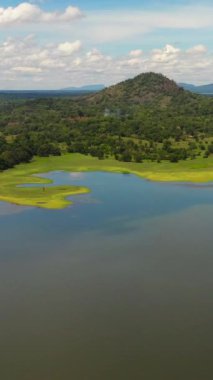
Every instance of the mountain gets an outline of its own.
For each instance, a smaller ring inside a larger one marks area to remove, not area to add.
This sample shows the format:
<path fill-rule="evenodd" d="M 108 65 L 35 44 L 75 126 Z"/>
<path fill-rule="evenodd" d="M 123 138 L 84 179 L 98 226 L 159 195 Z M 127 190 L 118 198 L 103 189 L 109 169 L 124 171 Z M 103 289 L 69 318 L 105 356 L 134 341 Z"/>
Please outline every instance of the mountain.
<path fill-rule="evenodd" d="M 83 91 L 82 92 L 86 91 L 91 92 L 97 92 L 103 90 L 105 87 L 105 85 L 101 84 L 90 84 L 92 85 L 88 85 L 80 87 L 70 87 L 62 89 L 60 90 L 63 91 L 79 92 Z"/>
<path fill-rule="evenodd" d="M 178 83 L 179 86 L 184 89 L 188 91 L 192 91 L 193 93 L 193 90 L 197 87 L 195 85 L 187 83 Z"/>
<path fill-rule="evenodd" d="M 188 94 L 174 82 L 161 74 L 157 74 L 152 72 L 141 74 L 132 79 L 129 79 L 120 83 L 107 88 L 99 92 L 99 93 L 88 96 L 87 101 L 98 105 L 113 106 L 111 105 L 117 106 L 123 104 L 133 105 L 140 104 L 157 104 L 163 107 L 167 106 L 173 99 L 182 95 Z"/>
<path fill-rule="evenodd" d="M 179 86 L 185 89 L 186 90 L 196 93 L 201 94 L 213 94 L 213 84 L 202 85 L 200 86 L 196 86 L 192 84 L 184 83 L 179 83 Z"/>

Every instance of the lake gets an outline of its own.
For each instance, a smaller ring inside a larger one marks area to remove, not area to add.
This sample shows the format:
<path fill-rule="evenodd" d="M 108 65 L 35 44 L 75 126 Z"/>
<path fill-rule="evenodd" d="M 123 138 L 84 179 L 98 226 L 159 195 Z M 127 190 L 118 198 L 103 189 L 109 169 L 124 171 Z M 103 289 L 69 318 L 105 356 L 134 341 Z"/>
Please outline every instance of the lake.
<path fill-rule="evenodd" d="M 143 180 L 132 175 L 104 173 L 76 173 L 54 172 L 47 175 L 58 184 L 84 185 L 93 190 L 89 194 L 72 197 L 74 204 L 65 210 L 49 210 L 21 207 L 0 202 L 0 351 L 0 379 L 5 380 L 131 380 L 137 379 L 152 380 L 210 380 L 213 375 L 212 350 L 213 306 L 213 184 L 203 185 L 156 183 Z"/>

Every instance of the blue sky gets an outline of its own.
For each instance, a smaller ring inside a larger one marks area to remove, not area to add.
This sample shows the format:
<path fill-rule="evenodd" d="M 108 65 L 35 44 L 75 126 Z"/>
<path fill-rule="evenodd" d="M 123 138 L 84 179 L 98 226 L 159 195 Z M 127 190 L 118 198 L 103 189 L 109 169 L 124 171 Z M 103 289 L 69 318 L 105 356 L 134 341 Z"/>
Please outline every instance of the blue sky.
<path fill-rule="evenodd" d="M 114 1 L 108 0 L 97 1 L 81 0 L 70 1 L 66 0 L 56 1 L 52 0 L 10 1 L 2 0 L 0 7 L 0 47 L 1 61 L 0 88 L 58 88 L 65 86 L 104 82 L 106 84 L 111 84 L 144 71 L 154 71 L 161 72 L 175 80 L 196 83 L 204 83 L 213 82 L 213 6 L 212 1 L 206 0 L 199 2 L 188 0 L 121 0 Z"/>
<path fill-rule="evenodd" d="M 65 0 L 42 0 L 40 1 L 32 0 L 31 3 L 42 5 L 43 9 L 63 9 L 71 4 L 86 10 L 111 9 L 109 10 L 118 9 L 165 9 L 178 7 L 184 5 L 196 5 L 194 4 L 211 5 L 213 0 L 204 0 L 201 2 L 190 0 L 136 0 L 115 0 L 117 1 L 109 0 L 77 0 L 73 1 Z M 2 0 L 0 6 L 2 7 L 17 6 L 21 1 L 13 0 L 14 1 L 7 0 Z"/>
<path fill-rule="evenodd" d="M 34 0 L 36 1 L 31 1 L 31 3 L 44 5 L 49 6 L 53 6 L 56 8 L 67 6 L 71 4 L 88 9 L 111 8 L 109 9 L 116 8 L 121 8 L 123 7 L 130 8 L 134 6 L 138 8 L 143 7 L 159 7 L 179 5 L 188 4 L 192 4 L 192 5 L 196 3 L 196 1 L 190 0 L 148 0 L 150 1 L 144 0 L 119 0 L 115 1 L 111 0 L 92 0 L 94 1 L 86 0 L 76 0 L 71 2 L 68 0 L 61 0 L 60 2 L 55 0 L 44 0 L 38 1 Z M 19 4 L 20 2 L 16 0 L 1 0 L 1 6 L 13 6 Z M 211 4 L 211 0 L 203 0 L 202 3 L 205 4 Z"/>

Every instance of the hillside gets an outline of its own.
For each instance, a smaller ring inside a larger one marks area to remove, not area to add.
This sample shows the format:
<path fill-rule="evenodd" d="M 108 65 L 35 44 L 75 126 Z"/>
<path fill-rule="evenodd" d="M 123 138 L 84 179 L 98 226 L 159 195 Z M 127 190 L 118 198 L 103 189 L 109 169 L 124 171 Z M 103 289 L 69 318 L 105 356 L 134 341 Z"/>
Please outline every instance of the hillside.
<path fill-rule="evenodd" d="M 51 97 L 31 100 L 11 101 L 0 100 L 0 170 L 8 169 L 21 162 L 28 162 L 35 156 L 43 157 L 62 154 L 66 152 L 88 154 L 102 159 L 113 156 L 118 161 L 139 162 L 150 160 L 159 162 L 166 160 L 173 162 L 201 157 L 207 158 L 213 154 L 213 98 L 192 93 L 181 88 L 174 82 L 160 74 L 146 73 L 103 90 L 98 93 L 81 97 Z"/>
<path fill-rule="evenodd" d="M 129 79 L 120 83 L 105 89 L 97 94 L 88 97 L 88 101 L 97 104 L 109 106 L 112 105 L 129 104 L 140 104 L 142 105 L 157 104 L 161 106 L 165 106 L 169 104 L 174 98 L 181 96 L 189 96 L 184 90 L 177 85 L 174 81 L 167 78 L 161 74 L 158 74 L 150 72 L 141 74 L 132 79 Z"/>

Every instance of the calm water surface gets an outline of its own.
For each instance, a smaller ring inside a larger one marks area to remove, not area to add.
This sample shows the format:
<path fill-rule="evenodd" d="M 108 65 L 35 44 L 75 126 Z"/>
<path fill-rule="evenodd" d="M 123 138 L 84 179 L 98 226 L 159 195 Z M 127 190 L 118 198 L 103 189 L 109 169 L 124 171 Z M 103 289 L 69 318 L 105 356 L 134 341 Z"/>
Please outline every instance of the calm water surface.
<path fill-rule="evenodd" d="M 5 380 L 177 380 L 211 380 L 213 376 L 212 350 L 213 346 L 213 186 L 152 183 L 130 175 L 103 173 L 71 173 L 55 172 L 48 175 L 58 184 L 83 184 L 93 189 L 90 194 L 73 197 L 75 204 L 64 210 L 46 210 L 21 207 L 0 203 L 0 379 Z"/>

